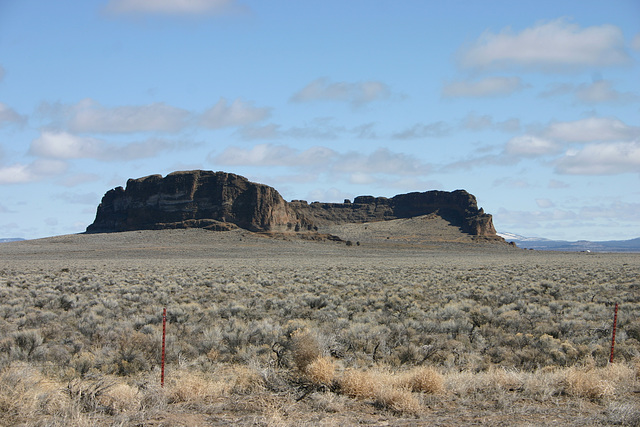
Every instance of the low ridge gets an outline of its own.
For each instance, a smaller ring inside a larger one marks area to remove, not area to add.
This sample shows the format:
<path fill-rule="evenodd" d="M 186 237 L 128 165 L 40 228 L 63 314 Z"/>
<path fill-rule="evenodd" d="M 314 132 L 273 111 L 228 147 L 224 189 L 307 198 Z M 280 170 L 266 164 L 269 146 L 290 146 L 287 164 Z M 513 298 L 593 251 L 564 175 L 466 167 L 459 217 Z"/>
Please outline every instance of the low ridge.
<path fill-rule="evenodd" d="M 118 187 L 107 192 L 98 206 L 95 221 L 87 227 L 87 233 L 95 233 L 178 228 L 203 228 L 213 230 L 229 230 L 237 227 L 252 231 L 273 232 L 307 232 L 343 224 L 362 223 L 412 218 L 425 215 L 437 215 L 469 235 L 502 240 L 496 233 L 491 215 L 478 208 L 476 198 L 465 190 L 416 192 L 397 195 L 391 198 L 367 196 L 360 196 L 342 203 L 310 203 L 300 200 L 286 202 L 275 189 L 267 185 L 251 182 L 247 178 L 230 173 L 197 170 L 174 172 L 165 177 L 154 175 L 127 181 L 126 188 Z"/>

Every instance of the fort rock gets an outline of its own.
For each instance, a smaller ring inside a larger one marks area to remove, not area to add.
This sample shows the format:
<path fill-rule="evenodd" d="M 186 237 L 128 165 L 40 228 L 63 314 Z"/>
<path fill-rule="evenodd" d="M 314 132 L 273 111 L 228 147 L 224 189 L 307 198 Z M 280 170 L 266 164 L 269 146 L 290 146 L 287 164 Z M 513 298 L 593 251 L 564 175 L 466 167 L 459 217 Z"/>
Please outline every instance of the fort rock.
<path fill-rule="evenodd" d="M 284 232 L 301 232 L 316 231 L 324 226 L 343 224 L 393 220 L 436 214 L 469 235 L 497 238 L 491 215 L 478 208 L 476 198 L 464 190 L 415 192 L 397 195 L 391 198 L 367 196 L 360 196 L 342 203 L 325 203 L 296 200 L 287 203 L 273 187 L 249 181 L 244 177 L 230 173 L 197 170 L 174 172 L 165 177 L 154 175 L 127 181 L 126 188 L 118 187 L 107 192 L 98 207 L 95 221 L 87 227 L 87 233 L 115 232 L 150 229 L 189 228 L 202 228 L 214 230 L 229 230 L 237 227 L 253 231 Z"/>

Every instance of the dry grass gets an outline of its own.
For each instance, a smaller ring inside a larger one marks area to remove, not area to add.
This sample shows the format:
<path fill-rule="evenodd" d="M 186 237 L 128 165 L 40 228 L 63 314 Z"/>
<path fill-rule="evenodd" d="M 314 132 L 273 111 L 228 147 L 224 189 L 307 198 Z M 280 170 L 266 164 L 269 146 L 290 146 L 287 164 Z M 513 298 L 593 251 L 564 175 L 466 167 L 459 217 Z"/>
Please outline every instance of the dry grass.
<path fill-rule="evenodd" d="M 383 408 L 388 409 L 401 414 L 418 415 L 425 410 L 418 397 L 409 390 L 401 388 L 394 387 L 391 385 L 385 385 L 375 390 L 374 402 Z"/>
<path fill-rule="evenodd" d="M 305 372 L 307 367 L 321 356 L 322 352 L 318 341 L 308 329 L 296 329 L 291 336 L 291 351 L 294 363 L 300 372 Z"/>
<path fill-rule="evenodd" d="M 306 366 L 304 370 L 305 377 L 314 384 L 318 385 L 329 386 L 332 384 L 335 378 L 336 366 L 335 362 L 332 358 L 324 356 L 326 357 L 318 357 Z"/>
<path fill-rule="evenodd" d="M 603 368 L 587 367 L 571 367 L 563 371 L 565 377 L 564 382 L 566 392 L 573 395 L 590 399 L 600 399 L 611 398 L 615 396 L 617 392 L 621 391 L 621 385 L 627 383 L 633 376 L 633 371 L 629 366 L 618 364 L 610 364 Z"/>
<path fill-rule="evenodd" d="M 133 425 L 328 425 L 433 423 L 442 425 L 493 424 L 639 425 L 640 415 L 636 391 L 640 390 L 640 254 L 558 254 L 505 250 L 490 246 L 377 247 L 296 241 L 273 241 L 239 233 L 201 234 L 176 231 L 103 236 L 105 244 L 90 245 L 80 236 L 0 248 L 0 425 L 50 426 Z M 158 386 L 163 306 L 168 306 L 167 369 L 165 388 Z M 615 364 L 608 365 L 613 300 L 620 302 Z"/>
<path fill-rule="evenodd" d="M 398 383 L 399 387 L 406 388 L 414 392 L 421 392 L 433 394 L 440 393 L 444 391 L 444 376 L 431 367 L 416 367 L 405 373 L 401 374 Z"/>
<path fill-rule="evenodd" d="M 375 372 L 371 370 L 364 371 L 355 369 L 349 369 L 337 380 L 340 388 L 340 392 L 348 396 L 358 399 L 370 399 L 375 397 L 377 392 L 381 389 L 385 381 L 384 377 L 388 377 L 388 374 L 379 371 Z"/>

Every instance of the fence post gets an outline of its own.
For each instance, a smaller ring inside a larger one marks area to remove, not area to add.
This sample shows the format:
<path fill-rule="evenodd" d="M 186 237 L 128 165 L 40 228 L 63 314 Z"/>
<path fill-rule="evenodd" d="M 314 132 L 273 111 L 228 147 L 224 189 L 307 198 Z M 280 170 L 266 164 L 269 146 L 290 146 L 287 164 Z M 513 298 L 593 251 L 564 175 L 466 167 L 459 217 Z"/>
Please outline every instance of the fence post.
<path fill-rule="evenodd" d="M 614 315 L 613 329 L 612 334 L 612 338 L 610 356 L 609 363 L 613 363 L 614 353 L 615 339 L 617 323 L 618 305 L 617 301 L 615 304 Z"/>
<path fill-rule="evenodd" d="M 163 310 L 163 322 L 162 341 L 162 345 L 161 366 L 161 387 L 164 387 L 165 362 L 165 348 L 166 326 L 166 306 Z"/>

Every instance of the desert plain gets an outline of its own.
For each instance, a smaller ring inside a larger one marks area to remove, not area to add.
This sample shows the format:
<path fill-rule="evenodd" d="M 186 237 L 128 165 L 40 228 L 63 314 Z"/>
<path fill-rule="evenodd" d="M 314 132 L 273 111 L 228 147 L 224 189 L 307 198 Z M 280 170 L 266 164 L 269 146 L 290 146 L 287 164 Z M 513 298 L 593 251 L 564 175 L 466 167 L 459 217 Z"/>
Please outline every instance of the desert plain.
<path fill-rule="evenodd" d="M 195 229 L 71 235 L 0 244 L 0 425 L 43 426 L 290 426 L 388 426 L 640 425 L 640 254 L 574 253 L 531 251 L 496 242 L 476 241 L 436 218 L 423 218 L 343 226 L 324 231 L 341 236 L 342 241 L 302 239 L 291 235 L 264 235 L 241 230 L 218 232 Z M 165 380 L 161 388 L 162 312 L 167 307 Z M 614 360 L 609 364 L 615 304 L 619 303 Z M 429 227 L 416 227 L 416 221 L 429 222 Z"/>

